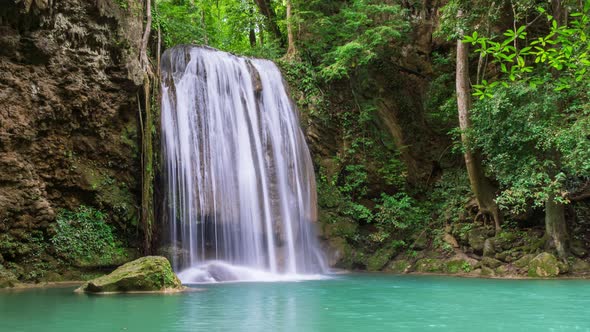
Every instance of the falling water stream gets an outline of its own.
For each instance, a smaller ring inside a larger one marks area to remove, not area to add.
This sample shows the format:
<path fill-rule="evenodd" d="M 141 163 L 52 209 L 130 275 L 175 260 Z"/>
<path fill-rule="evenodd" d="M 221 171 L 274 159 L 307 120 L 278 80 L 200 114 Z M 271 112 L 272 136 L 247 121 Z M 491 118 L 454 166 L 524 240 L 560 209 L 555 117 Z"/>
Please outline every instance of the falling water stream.
<path fill-rule="evenodd" d="M 303 277 L 324 272 L 326 267 L 313 230 L 316 214 L 316 193 L 314 172 L 309 151 L 300 128 L 297 110 L 290 99 L 280 72 L 273 62 L 266 60 L 243 58 L 208 48 L 179 46 L 165 52 L 162 59 L 162 143 L 166 192 L 164 203 L 165 216 L 170 226 L 170 241 L 177 249 L 173 264 L 183 282 L 195 282 L 241 280 L 281 280 L 295 276 Z"/>

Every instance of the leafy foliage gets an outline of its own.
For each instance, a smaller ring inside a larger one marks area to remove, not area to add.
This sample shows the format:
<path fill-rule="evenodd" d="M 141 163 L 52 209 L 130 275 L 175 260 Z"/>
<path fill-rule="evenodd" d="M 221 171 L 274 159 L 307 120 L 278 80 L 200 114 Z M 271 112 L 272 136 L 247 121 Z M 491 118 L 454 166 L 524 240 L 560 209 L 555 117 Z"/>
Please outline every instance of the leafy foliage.
<path fill-rule="evenodd" d="M 586 101 L 576 98 L 580 94 L 574 90 L 557 92 L 551 83 L 536 89 L 522 82 L 511 84 L 509 88 L 501 87 L 496 89 L 492 98 L 486 98 L 478 103 L 474 112 L 474 138 L 478 146 L 487 156 L 486 162 L 503 186 L 504 190 L 498 199 L 498 203 L 504 208 L 516 213 L 525 211 L 530 200 L 536 205 L 541 206 L 550 195 L 556 195 L 566 202 L 566 180 L 572 178 L 586 177 L 590 175 L 590 141 L 587 136 L 590 131 L 587 106 L 582 105 Z M 573 99 L 577 102 L 569 102 L 570 106 L 561 112 L 559 108 Z"/>
<path fill-rule="evenodd" d="M 106 222 L 107 215 L 102 212 L 91 207 L 81 206 L 75 211 L 63 210 L 58 213 L 55 234 L 52 238 L 51 242 L 56 252 L 63 258 L 68 261 L 107 261 L 123 254 L 120 241 L 115 236 L 112 229 Z"/>
<path fill-rule="evenodd" d="M 371 0 L 355 0 L 345 4 L 333 2 L 327 16 L 320 8 L 325 8 L 325 3 L 320 4 L 316 1 L 312 1 L 308 4 L 302 5 L 304 9 L 302 14 L 309 24 L 308 28 L 315 36 L 323 36 L 320 41 L 309 41 L 317 45 L 306 44 L 306 48 L 320 56 L 322 64 L 321 75 L 328 81 L 349 76 L 356 68 L 365 66 L 379 58 L 383 58 L 385 54 L 391 50 L 391 45 L 396 41 L 402 39 L 409 26 L 408 21 L 404 19 L 404 12 L 400 5 Z"/>

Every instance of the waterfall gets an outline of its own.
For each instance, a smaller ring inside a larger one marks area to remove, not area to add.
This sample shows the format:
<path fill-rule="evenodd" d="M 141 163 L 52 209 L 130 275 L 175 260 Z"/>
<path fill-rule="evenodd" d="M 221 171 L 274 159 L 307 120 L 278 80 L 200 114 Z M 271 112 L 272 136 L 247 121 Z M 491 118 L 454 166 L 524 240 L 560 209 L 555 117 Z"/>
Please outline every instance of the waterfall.
<path fill-rule="evenodd" d="M 180 46 L 166 51 L 162 58 L 162 101 L 161 116 L 162 130 L 163 176 L 166 192 L 163 205 L 164 216 L 170 228 L 170 240 L 178 252 L 172 262 L 184 282 L 253 279 L 278 276 L 320 273 L 325 271 L 325 264 L 314 233 L 314 222 L 316 218 L 316 192 L 314 171 L 309 151 L 300 128 L 297 110 L 287 93 L 286 86 L 276 65 L 268 60 L 243 58 L 209 48 Z"/>

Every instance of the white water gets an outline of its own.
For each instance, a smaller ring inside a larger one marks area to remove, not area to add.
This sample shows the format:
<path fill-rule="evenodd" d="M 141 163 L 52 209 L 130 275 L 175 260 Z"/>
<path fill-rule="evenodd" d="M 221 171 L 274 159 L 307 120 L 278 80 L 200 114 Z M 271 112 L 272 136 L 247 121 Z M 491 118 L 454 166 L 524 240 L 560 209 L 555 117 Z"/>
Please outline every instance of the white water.
<path fill-rule="evenodd" d="M 269 276 L 294 276 L 325 272 L 325 265 L 313 231 L 313 223 L 316 218 L 316 193 L 314 173 L 310 155 L 298 122 L 297 110 L 289 98 L 279 70 L 274 63 L 266 60 L 240 58 L 227 53 L 205 48 L 181 46 L 167 51 L 162 58 L 163 81 L 162 88 L 162 126 L 164 166 L 164 180 L 166 184 L 165 215 L 170 226 L 170 241 L 182 255 L 176 255 L 172 262 L 176 270 L 189 269 L 179 275 L 184 282 L 205 281 L 209 277 L 215 280 L 270 280 Z"/>

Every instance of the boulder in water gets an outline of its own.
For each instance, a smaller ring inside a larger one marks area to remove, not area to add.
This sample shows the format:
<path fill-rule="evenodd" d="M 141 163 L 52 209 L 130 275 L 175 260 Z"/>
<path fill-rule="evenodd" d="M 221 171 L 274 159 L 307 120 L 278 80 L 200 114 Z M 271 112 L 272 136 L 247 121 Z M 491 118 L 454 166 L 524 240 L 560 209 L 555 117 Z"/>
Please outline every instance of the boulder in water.
<path fill-rule="evenodd" d="M 169 262 L 165 257 L 155 256 L 147 256 L 128 263 L 121 266 L 111 273 L 111 274 L 94 279 L 86 283 L 76 290 L 76 292 L 97 293 L 149 292 L 171 292 L 180 291 L 184 289 L 180 281 L 173 271 Z"/>

